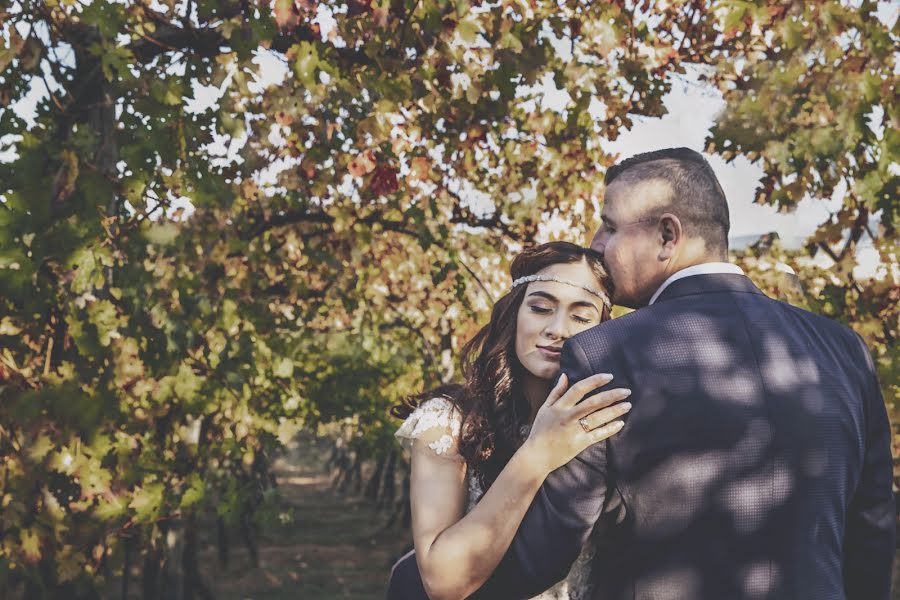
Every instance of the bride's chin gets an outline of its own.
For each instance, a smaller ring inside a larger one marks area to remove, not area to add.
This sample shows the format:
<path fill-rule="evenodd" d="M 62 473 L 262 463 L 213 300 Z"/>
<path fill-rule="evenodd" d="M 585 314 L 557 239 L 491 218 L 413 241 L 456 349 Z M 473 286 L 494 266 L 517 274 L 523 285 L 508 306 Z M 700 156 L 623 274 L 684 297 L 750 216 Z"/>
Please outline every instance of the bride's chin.
<path fill-rule="evenodd" d="M 530 374 L 537 379 L 545 383 L 552 384 L 556 379 L 559 372 L 558 366 L 557 368 L 540 369 L 538 372 L 530 371 Z"/>

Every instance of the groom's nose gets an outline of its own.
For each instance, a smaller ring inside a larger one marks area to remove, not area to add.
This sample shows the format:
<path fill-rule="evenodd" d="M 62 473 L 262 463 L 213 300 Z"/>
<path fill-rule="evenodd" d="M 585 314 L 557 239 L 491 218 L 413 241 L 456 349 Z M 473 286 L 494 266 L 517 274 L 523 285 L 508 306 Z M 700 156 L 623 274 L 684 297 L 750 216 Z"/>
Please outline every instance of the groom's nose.
<path fill-rule="evenodd" d="M 593 237 L 590 244 L 590 248 L 598 253 L 603 254 L 605 247 L 605 240 L 603 235 L 602 230 L 598 230 Z"/>

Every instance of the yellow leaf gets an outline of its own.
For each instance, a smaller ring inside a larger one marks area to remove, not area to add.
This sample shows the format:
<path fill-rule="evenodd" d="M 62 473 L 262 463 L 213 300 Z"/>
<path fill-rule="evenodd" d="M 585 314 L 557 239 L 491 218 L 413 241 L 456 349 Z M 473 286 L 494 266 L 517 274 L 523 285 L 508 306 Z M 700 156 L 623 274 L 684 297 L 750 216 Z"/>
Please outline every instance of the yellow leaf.
<path fill-rule="evenodd" d="M 32 528 L 20 530 L 20 547 L 27 561 L 31 563 L 35 563 L 39 561 L 41 557 L 40 540 L 36 532 Z"/>
<path fill-rule="evenodd" d="M 10 336 L 19 334 L 22 330 L 21 328 L 15 325 L 10 317 L 4 317 L 0 322 L 0 335 L 10 335 Z"/>
<path fill-rule="evenodd" d="M 28 454 L 31 459 L 36 462 L 40 462 L 54 446 L 52 441 L 46 434 L 40 434 L 28 450 Z"/>

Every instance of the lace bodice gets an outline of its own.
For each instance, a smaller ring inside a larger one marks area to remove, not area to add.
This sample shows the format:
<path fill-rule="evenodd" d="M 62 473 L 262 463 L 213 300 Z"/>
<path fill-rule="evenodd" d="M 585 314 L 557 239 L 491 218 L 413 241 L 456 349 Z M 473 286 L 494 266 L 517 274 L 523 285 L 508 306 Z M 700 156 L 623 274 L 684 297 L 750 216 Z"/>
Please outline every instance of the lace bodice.
<path fill-rule="evenodd" d="M 443 397 L 436 397 L 423 402 L 410 414 L 395 434 L 405 448 L 410 448 L 415 438 L 427 443 L 436 454 L 459 460 L 458 445 L 462 419 L 462 415 L 450 399 Z M 594 545 L 589 541 L 572 567 L 569 574 L 565 579 L 546 591 L 530 600 L 580 600 L 591 598 L 593 586 L 591 579 L 591 560 L 594 554 Z M 469 472 L 467 476 L 468 495 L 466 512 L 470 512 L 484 494 L 476 473 Z M 521 432 L 523 439 L 528 435 L 530 427 L 524 426 Z"/>

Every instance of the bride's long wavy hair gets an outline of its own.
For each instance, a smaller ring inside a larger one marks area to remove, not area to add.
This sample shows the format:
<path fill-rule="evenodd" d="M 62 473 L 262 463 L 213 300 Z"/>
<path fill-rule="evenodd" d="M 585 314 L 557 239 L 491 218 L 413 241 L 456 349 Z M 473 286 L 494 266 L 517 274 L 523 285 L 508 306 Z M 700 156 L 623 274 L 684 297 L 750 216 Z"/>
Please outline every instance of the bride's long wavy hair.
<path fill-rule="evenodd" d="M 461 350 L 462 383 L 445 385 L 408 398 L 390 410 L 395 417 L 406 418 L 421 401 L 441 395 L 452 400 L 463 415 L 459 451 L 472 472 L 478 473 L 483 489 L 488 489 L 522 442 L 521 430 L 528 422 L 531 410 L 524 396 L 522 385 L 524 369 L 515 352 L 518 313 L 528 285 L 521 285 L 508 292 L 494 304 L 489 322 L 468 341 Z M 571 243 L 558 241 L 538 245 L 524 251 L 513 260 L 510 271 L 513 280 L 535 274 L 552 265 L 585 261 L 594 275 L 601 291 L 608 292 L 610 283 L 598 252 Z M 609 309 L 604 305 L 600 321 L 610 319 Z"/>

